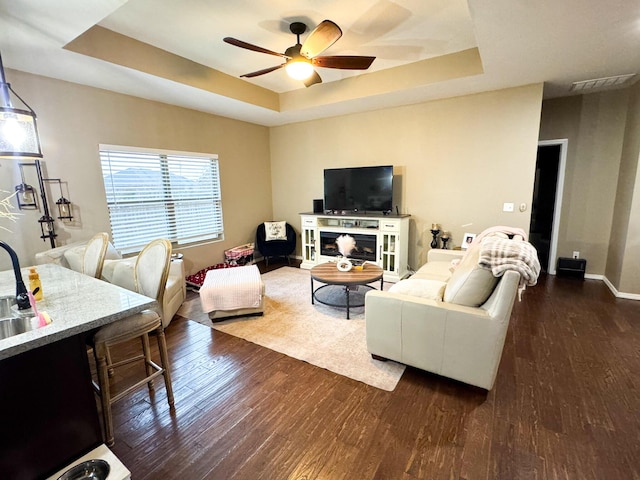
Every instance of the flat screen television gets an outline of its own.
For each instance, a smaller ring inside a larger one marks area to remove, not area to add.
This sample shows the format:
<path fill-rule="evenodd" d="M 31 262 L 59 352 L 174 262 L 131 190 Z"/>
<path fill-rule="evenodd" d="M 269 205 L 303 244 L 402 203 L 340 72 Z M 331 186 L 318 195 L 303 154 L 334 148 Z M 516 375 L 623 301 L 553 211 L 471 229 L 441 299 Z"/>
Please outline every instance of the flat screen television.
<path fill-rule="evenodd" d="M 355 212 L 388 212 L 392 211 L 393 193 L 393 165 L 377 166 L 344 168 L 324 169 L 324 211 Z"/>

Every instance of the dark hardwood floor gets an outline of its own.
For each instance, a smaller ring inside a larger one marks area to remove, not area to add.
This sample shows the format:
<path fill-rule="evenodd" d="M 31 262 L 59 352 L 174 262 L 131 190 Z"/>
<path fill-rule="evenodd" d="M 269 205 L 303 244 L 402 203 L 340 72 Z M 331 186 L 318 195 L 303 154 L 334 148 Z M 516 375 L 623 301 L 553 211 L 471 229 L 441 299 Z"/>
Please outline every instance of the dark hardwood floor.
<path fill-rule="evenodd" d="M 166 330 L 175 392 L 175 412 L 169 411 L 162 379 L 157 382 L 155 395 L 143 389 L 113 406 L 116 444 L 112 449 L 131 471 L 133 480 L 156 479 L 406 479 L 562 479 L 581 480 L 640 479 L 640 302 L 614 298 L 602 281 L 565 279 L 548 276 L 526 290 L 520 303 L 516 301 L 496 385 L 488 392 L 408 367 L 395 391 L 385 392 L 177 316 Z M 116 386 L 130 381 L 136 372 L 133 367 L 115 376 Z"/>

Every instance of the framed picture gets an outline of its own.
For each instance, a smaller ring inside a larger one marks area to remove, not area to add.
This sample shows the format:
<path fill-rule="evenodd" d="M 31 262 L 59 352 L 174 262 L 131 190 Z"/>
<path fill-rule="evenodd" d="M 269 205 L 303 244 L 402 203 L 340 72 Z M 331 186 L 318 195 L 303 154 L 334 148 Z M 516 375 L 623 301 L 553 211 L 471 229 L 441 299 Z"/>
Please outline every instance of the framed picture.
<path fill-rule="evenodd" d="M 470 244 L 472 243 L 476 236 L 476 234 L 472 233 L 465 233 L 463 237 L 463 240 L 461 246 L 462 249 L 467 249 Z"/>

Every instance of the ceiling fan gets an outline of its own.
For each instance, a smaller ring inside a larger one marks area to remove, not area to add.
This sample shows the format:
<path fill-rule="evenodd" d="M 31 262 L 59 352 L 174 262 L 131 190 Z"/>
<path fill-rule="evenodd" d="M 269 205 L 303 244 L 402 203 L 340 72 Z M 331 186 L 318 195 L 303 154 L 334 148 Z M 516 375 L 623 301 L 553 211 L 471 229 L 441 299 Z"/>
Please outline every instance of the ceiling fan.
<path fill-rule="evenodd" d="M 246 49 L 276 56 L 286 59 L 285 63 L 272 67 L 241 75 L 241 77 L 251 78 L 277 70 L 284 67 L 292 78 L 303 80 L 306 87 L 322 82 L 321 76 L 315 71 L 314 66 L 326 68 L 357 70 L 367 70 L 376 57 L 368 56 L 317 56 L 337 41 L 342 35 L 341 27 L 329 20 L 324 20 L 309 34 L 303 44 L 300 43 L 300 35 L 307 31 L 307 26 L 301 22 L 294 22 L 290 24 L 290 31 L 297 36 L 297 44 L 290 47 L 283 53 L 276 52 L 230 37 L 224 37 L 224 42 Z"/>

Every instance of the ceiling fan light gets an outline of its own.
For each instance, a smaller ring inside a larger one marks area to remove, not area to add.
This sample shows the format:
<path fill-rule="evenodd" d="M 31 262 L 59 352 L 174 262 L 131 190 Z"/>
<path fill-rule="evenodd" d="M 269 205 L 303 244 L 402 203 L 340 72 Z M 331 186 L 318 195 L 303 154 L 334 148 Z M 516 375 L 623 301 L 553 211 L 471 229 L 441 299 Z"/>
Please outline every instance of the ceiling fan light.
<path fill-rule="evenodd" d="M 312 65 L 308 61 L 300 60 L 288 62 L 285 68 L 289 76 L 294 79 L 299 80 L 304 80 L 308 78 L 313 74 L 314 70 Z"/>

